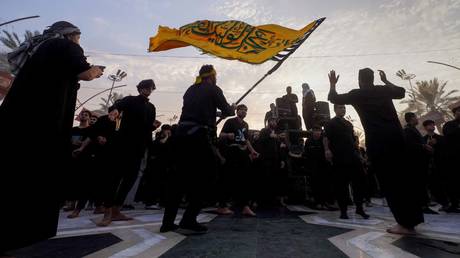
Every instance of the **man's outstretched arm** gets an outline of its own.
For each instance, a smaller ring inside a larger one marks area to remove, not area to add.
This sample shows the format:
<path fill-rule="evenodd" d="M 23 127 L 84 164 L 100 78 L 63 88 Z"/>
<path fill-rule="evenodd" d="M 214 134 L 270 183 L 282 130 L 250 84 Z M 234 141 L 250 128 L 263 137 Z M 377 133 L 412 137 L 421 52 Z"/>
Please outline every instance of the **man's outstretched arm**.
<path fill-rule="evenodd" d="M 336 74 L 334 70 L 331 70 L 329 74 L 330 88 L 329 94 L 328 95 L 328 99 L 331 103 L 336 104 L 346 105 L 347 104 L 352 104 L 352 97 L 349 93 L 343 94 L 338 94 L 336 90 L 336 85 L 340 76 Z"/>

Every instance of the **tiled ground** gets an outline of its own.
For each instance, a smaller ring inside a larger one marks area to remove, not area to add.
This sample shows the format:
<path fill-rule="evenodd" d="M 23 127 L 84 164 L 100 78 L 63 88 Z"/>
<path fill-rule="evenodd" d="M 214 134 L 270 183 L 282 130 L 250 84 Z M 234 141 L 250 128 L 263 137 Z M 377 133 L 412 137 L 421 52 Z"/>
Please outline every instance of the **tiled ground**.
<path fill-rule="evenodd" d="M 54 238 L 24 249 L 12 252 L 17 257 L 171 257 L 342 257 L 460 257 L 460 214 L 425 215 L 425 224 L 419 226 L 419 235 L 415 237 L 402 237 L 386 233 L 384 229 L 395 223 L 388 208 L 382 205 L 366 208 L 372 219 L 364 220 L 353 216 L 352 210 L 350 210 L 351 220 L 340 220 L 337 212 L 311 210 L 303 206 L 290 206 L 286 209 L 257 210 L 258 218 L 246 218 L 239 216 L 218 216 L 208 213 L 202 213 L 199 218 L 200 222 L 206 223 L 210 230 L 208 234 L 197 236 L 185 236 L 172 232 L 163 234 L 159 232 L 163 211 L 148 211 L 140 209 L 126 212 L 135 220 L 124 222 L 116 222 L 108 228 L 98 228 L 95 223 L 102 215 L 93 215 L 87 211 L 83 212 L 81 217 L 74 219 L 66 219 L 66 213 L 61 214 L 58 235 Z"/>

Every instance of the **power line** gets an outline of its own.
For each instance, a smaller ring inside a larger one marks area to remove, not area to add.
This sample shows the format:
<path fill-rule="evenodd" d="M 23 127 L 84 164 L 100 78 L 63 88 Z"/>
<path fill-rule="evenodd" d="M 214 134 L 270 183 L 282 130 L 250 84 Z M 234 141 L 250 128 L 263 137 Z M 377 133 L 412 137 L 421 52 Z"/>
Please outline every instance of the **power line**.
<path fill-rule="evenodd" d="M 420 54 L 427 53 L 440 52 L 459 51 L 460 48 L 447 48 L 445 49 L 437 49 L 412 51 L 400 52 L 389 52 L 375 53 L 353 54 L 346 54 L 324 55 L 298 56 L 292 56 L 291 59 L 303 59 L 324 58 L 347 57 L 358 57 L 381 56 L 403 55 Z M 200 56 L 170 55 L 158 55 L 150 54 L 152 55 L 142 54 L 119 53 L 115 52 L 90 51 L 85 52 L 89 54 L 100 55 L 122 56 L 137 57 L 161 58 L 182 59 L 207 59 L 216 58 L 216 57 L 205 55 Z"/>

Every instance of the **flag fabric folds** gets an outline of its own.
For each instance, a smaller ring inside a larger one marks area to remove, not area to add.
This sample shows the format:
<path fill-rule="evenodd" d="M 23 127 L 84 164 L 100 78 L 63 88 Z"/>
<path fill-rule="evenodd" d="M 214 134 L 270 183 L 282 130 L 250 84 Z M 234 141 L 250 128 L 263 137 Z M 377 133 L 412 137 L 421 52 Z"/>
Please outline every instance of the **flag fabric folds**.
<path fill-rule="evenodd" d="M 155 52 L 190 46 L 198 47 L 204 53 L 214 55 L 221 58 L 241 61 L 253 64 L 259 64 L 273 58 L 280 52 L 290 48 L 301 41 L 306 39 L 322 22 L 325 18 L 321 18 L 312 22 L 300 30 L 296 30 L 273 24 L 257 26 L 252 26 L 244 22 L 232 20 L 230 21 L 214 21 L 204 20 L 185 25 L 177 29 L 173 29 L 159 25 L 158 34 L 150 38 L 149 52 Z"/>

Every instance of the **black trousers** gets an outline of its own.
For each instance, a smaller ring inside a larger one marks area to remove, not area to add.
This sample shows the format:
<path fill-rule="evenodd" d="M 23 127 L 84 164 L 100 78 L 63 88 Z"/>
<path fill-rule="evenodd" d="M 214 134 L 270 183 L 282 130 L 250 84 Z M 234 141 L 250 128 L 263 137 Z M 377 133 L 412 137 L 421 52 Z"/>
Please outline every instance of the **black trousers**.
<path fill-rule="evenodd" d="M 232 191 L 236 206 L 241 207 L 247 206 L 253 197 L 253 193 L 251 189 L 253 178 L 254 173 L 250 169 L 251 162 L 248 150 L 242 150 L 238 147 L 227 147 L 224 154 L 226 161 L 224 168 L 226 175 L 231 178 Z"/>
<path fill-rule="evenodd" d="M 408 228 L 412 228 L 421 223 L 424 222 L 422 208 L 418 199 L 420 195 L 419 191 L 420 187 L 414 187 L 417 182 L 417 171 L 411 169 L 405 157 L 403 146 L 396 146 L 392 150 L 394 152 L 384 152 L 370 156 L 373 168 L 375 172 L 383 194 L 387 201 L 388 205 L 398 224 Z"/>
<path fill-rule="evenodd" d="M 94 201 L 95 206 L 101 206 L 103 202 L 103 192 L 104 188 L 102 187 L 104 182 L 102 177 L 102 173 L 104 166 L 103 159 L 98 156 L 93 154 L 86 157 L 84 161 L 85 165 L 85 169 L 81 173 L 82 177 L 80 187 L 80 193 L 79 198 L 77 202 L 76 209 L 80 210 L 84 209 L 88 201 Z"/>
<path fill-rule="evenodd" d="M 141 151 L 142 147 L 136 146 L 125 145 L 123 146 L 116 146 L 109 152 L 113 155 L 106 158 L 106 162 L 107 168 L 104 172 L 107 179 L 105 188 L 104 207 L 109 208 L 115 206 L 122 206 L 129 192 L 137 179 L 141 163 L 143 150 Z"/>
<path fill-rule="evenodd" d="M 352 163 L 346 163 L 334 162 L 333 168 L 335 180 L 335 194 L 339 207 L 342 212 L 346 212 L 348 204 L 349 198 L 349 186 L 351 185 L 352 192 L 353 196 L 353 200 L 357 208 L 361 207 L 364 199 L 365 183 L 365 176 L 364 171 L 359 160 Z"/>
<path fill-rule="evenodd" d="M 216 166 L 217 162 L 215 154 L 215 150 L 208 138 L 208 133 L 206 129 L 201 129 L 191 135 L 187 135 L 187 128 L 181 128 L 181 124 L 177 130 L 177 135 L 171 138 L 175 157 L 174 166 L 167 178 L 167 185 L 165 205 L 165 212 L 163 218 L 163 225 L 169 226 L 173 224 L 177 215 L 180 202 L 185 194 L 187 197 L 188 205 L 182 217 L 181 224 L 192 224 L 197 223 L 196 219 L 203 205 L 206 191 L 209 187 L 210 183 L 214 181 L 216 176 Z"/>

